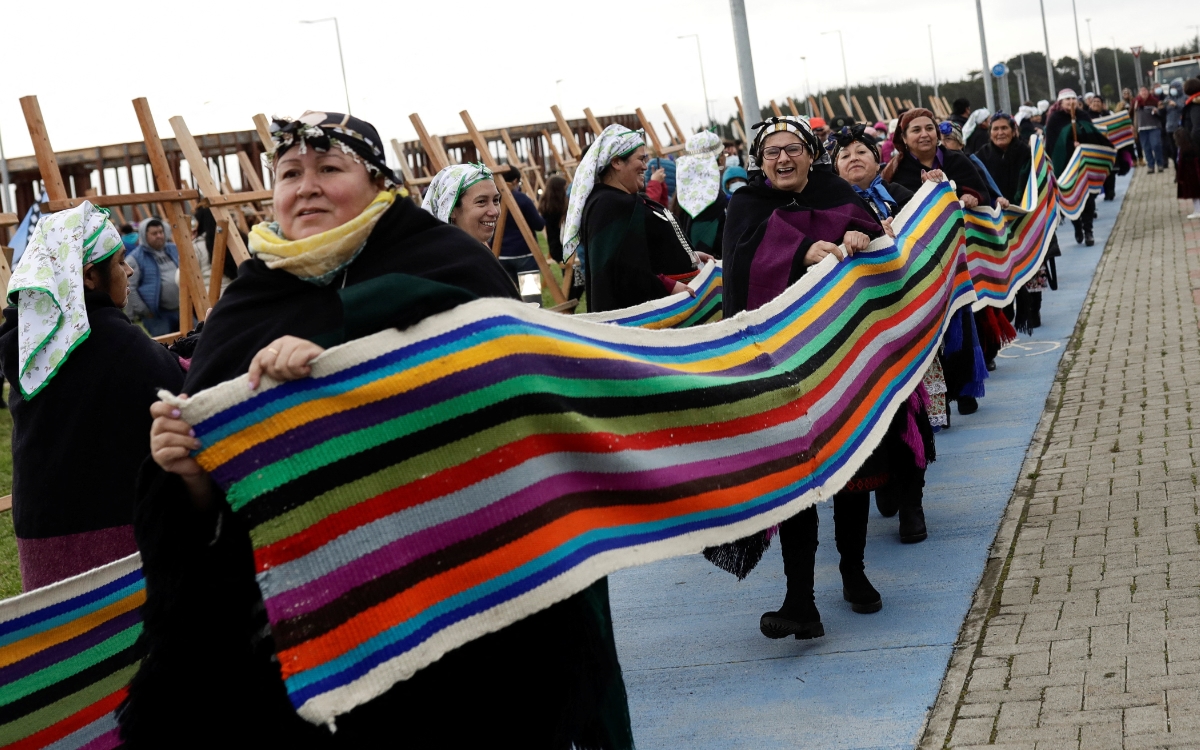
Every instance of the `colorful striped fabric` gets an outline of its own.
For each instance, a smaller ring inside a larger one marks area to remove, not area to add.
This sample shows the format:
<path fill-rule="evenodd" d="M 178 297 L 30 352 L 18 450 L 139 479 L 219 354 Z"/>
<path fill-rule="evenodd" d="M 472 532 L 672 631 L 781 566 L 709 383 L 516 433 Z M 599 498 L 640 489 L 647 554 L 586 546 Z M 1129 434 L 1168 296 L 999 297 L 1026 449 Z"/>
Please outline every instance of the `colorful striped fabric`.
<path fill-rule="evenodd" d="M 1120 149 L 1135 145 L 1136 136 L 1128 110 L 1123 110 L 1107 116 L 1093 119 L 1092 124 L 1109 139 L 1115 148 Z"/>
<path fill-rule="evenodd" d="M 651 329 L 686 328 L 720 320 L 722 316 L 722 266 L 710 261 L 688 285 L 695 292 L 694 296 L 681 293 L 633 307 L 613 311 L 578 315 L 574 319 Z"/>
<path fill-rule="evenodd" d="M 115 712 L 140 661 L 134 645 L 142 627 L 139 606 L 146 600 L 139 555 L 135 554 L 105 566 L 0 603 L 0 747 L 26 749 L 52 747 L 58 750 L 105 750 L 119 746 Z"/>
<path fill-rule="evenodd" d="M 843 486 L 882 438 L 896 409 L 921 379 L 953 310 L 975 300 L 967 268 L 961 207 L 947 183 L 927 183 L 898 218 L 898 240 L 879 240 L 847 263 L 826 258 L 779 298 L 761 309 L 710 325 L 670 331 L 629 328 L 555 316 L 510 301 L 476 300 L 401 331 L 385 331 L 325 352 L 306 379 L 249 390 L 242 377 L 176 403 L 203 444 L 198 457 L 250 528 L 258 575 L 289 696 L 303 718 L 322 724 L 380 694 L 454 648 L 561 601 L 615 570 L 728 542 L 780 522 Z"/>
<path fill-rule="evenodd" d="M 1081 144 L 1075 151 L 1068 162 L 1063 175 L 1057 176 L 1058 202 L 1060 211 L 1067 219 L 1076 220 L 1081 217 L 1085 209 L 1088 196 L 1102 192 L 1104 183 L 1115 162 L 1116 150 L 1109 147 L 1090 144 Z"/>
<path fill-rule="evenodd" d="M 965 210 L 967 257 L 972 281 L 978 300 L 973 306 L 976 311 L 985 306 L 1004 307 L 1011 302 L 1020 288 L 1037 273 L 1043 262 L 1058 222 L 1058 204 L 1052 171 L 1042 136 L 1035 135 L 1030 138 L 1032 164 L 1020 205 L 1011 205 L 1003 210 L 986 206 Z"/>

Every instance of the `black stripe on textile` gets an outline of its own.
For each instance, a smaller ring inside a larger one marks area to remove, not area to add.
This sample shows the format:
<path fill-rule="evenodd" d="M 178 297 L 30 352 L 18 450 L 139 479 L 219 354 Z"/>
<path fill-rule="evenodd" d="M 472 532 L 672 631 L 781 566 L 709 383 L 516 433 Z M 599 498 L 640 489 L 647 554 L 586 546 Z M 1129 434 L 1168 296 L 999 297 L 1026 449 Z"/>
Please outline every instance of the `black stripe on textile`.
<path fill-rule="evenodd" d="M 0 708 L 0 726 L 29 715 L 112 675 L 122 669 L 138 662 L 142 656 L 140 647 L 135 644 L 79 672 Z"/>

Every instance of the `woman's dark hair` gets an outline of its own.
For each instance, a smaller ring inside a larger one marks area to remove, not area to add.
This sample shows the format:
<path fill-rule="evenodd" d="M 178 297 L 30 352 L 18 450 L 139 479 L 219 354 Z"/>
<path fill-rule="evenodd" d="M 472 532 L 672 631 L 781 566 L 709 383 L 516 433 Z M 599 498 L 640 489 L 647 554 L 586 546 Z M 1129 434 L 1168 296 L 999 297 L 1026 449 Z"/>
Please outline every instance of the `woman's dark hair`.
<path fill-rule="evenodd" d="M 137 230 L 131 224 L 125 223 L 120 226 L 119 231 L 123 235 L 135 232 Z"/>
<path fill-rule="evenodd" d="M 1200 77 L 1196 78 L 1189 78 L 1184 83 L 1183 90 L 1186 95 L 1191 96 L 1200 93 Z"/>
<path fill-rule="evenodd" d="M 99 278 L 99 291 L 106 291 L 111 285 L 113 271 L 116 259 L 123 251 L 119 248 L 118 251 L 113 253 L 104 259 L 91 265 Z"/>
<path fill-rule="evenodd" d="M 539 213 L 543 216 L 549 215 L 562 216 L 566 214 L 568 205 L 567 190 L 567 181 L 562 175 L 553 175 L 546 182 L 546 186 L 539 203 Z"/>

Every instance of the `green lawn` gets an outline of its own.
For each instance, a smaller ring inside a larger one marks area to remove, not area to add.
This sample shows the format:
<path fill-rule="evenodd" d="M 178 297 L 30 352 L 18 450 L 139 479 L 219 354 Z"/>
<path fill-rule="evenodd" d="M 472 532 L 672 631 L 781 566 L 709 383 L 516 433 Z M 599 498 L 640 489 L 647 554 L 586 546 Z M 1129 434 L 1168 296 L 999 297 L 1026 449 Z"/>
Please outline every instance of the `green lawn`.
<path fill-rule="evenodd" d="M 0 598 L 6 598 L 21 593 L 21 585 L 15 536 L 11 511 L 0 512 Z M 6 408 L 0 411 L 0 496 L 9 495 L 12 487 L 11 416 Z"/>

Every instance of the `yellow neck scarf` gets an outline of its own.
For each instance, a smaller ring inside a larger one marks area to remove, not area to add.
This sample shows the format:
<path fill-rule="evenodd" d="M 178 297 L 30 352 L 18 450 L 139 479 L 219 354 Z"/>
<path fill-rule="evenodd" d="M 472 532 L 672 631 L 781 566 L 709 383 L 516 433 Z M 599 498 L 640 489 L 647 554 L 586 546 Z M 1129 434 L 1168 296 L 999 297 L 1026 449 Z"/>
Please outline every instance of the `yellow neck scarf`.
<path fill-rule="evenodd" d="M 348 222 L 333 229 L 299 240 L 288 240 L 280 234 L 277 223 L 259 223 L 251 229 L 248 249 L 252 255 L 264 261 L 269 268 L 284 270 L 305 280 L 322 285 L 329 283 L 337 273 L 350 264 L 362 249 L 378 221 L 394 202 L 395 194 L 391 191 L 381 191 L 361 214 Z"/>

